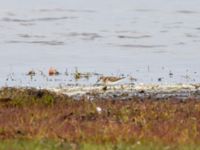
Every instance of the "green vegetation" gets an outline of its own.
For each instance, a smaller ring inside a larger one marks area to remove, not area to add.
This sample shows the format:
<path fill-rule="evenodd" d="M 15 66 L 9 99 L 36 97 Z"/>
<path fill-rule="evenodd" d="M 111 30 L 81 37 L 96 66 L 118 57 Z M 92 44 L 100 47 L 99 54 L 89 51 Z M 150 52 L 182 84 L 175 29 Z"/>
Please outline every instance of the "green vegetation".
<path fill-rule="evenodd" d="M 0 90 L 0 149 L 18 150 L 23 149 L 31 150 L 55 149 L 111 149 L 140 149 L 138 150 L 150 149 L 154 150 L 159 149 L 174 149 L 187 150 L 200 149 L 200 101 L 197 99 L 190 99 L 184 100 L 170 99 L 156 100 L 151 98 L 141 99 L 134 97 L 128 100 L 103 100 L 99 98 L 92 101 L 86 100 L 83 96 L 79 101 L 73 100 L 69 97 L 44 90 L 6 88 Z"/>
<path fill-rule="evenodd" d="M 5 141 L 0 141 L 0 149 L 3 150 L 103 150 L 152 150 L 199 150 L 200 148 L 200 146 L 198 145 L 181 145 L 177 146 L 169 145 L 162 145 L 157 143 L 149 142 L 145 142 L 127 143 L 123 143 L 123 142 L 115 144 L 108 143 L 104 144 L 84 143 L 78 143 L 80 144 L 74 143 L 70 143 L 57 141 L 47 140 L 3 140 Z"/>
<path fill-rule="evenodd" d="M 85 79 L 89 79 L 92 74 L 87 72 L 88 73 L 83 73 L 78 70 L 78 68 L 75 69 L 74 78 L 75 80 L 79 80 L 83 78 Z"/>

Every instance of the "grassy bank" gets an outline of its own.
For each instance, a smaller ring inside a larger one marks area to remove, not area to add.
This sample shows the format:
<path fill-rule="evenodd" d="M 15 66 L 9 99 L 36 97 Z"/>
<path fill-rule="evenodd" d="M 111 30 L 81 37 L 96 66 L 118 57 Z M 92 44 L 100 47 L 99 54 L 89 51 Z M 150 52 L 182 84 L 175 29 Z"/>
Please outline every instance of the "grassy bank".
<path fill-rule="evenodd" d="M 127 100 L 102 100 L 98 99 L 91 101 L 85 100 L 84 97 L 78 101 L 63 95 L 59 95 L 43 90 L 27 89 L 23 90 L 6 88 L 0 91 L 0 149 L 64 149 L 68 148 L 75 149 L 158 149 L 200 149 L 200 101 L 197 99 L 180 100 L 172 99 L 154 100 L 153 98 L 149 99 L 134 98 Z"/>
<path fill-rule="evenodd" d="M 0 149 L 19 150 L 67 150 L 79 150 L 77 149 L 86 150 L 114 150 L 130 150 L 134 149 L 141 150 L 160 150 L 164 149 L 173 150 L 196 150 L 200 149 L 200 146 L 192 144 L 194 145 L 189 144 L 185 145 L 164 145 L 156 143 L 150 142 L 144 142 L 128 143 L 124 143 L 122 142 L 114 144 L 110 143 L 99 144 L 95 143 L 89 143 L 85 142 L 81 143 L 73 143 L 61 142 L 49 140 L 8 140 L 4 141 L 1 141 L 0 144 Z"/>

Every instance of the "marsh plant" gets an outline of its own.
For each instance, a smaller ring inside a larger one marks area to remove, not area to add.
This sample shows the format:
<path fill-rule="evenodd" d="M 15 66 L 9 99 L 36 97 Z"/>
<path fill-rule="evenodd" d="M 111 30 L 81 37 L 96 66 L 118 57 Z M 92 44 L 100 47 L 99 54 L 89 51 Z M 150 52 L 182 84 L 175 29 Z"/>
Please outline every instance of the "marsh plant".
<path fill-rule="evenodd" d="M 135 147 L 139 149 L 149 148 L 154 149 L 183 149 L 181 148 L 189 149 L 200 148 L 200 123 L 200 101 L 197 99 L 188 99 L 184 101 L 170 98 L 161 100 L 150 98 L 134 98 L 126 100 L 113 100 L 97 98 L 91 101 L 86 99 L 83 97 L 76 101 L 65 95 L 58 94 L 44 90 L 28 89 L 21 89 L 5 88 L 0 90 L 0 149 L 16 149 L 11 146 L 16 146 L 18 150 L 22 147 L 31 147 L 27 149 L 45 148 L 41 141 L 45 139 L 49 149 L 57 147 L 65 150 L 67 146 L 73 149 L 127 149 L 132 149 Z"/>

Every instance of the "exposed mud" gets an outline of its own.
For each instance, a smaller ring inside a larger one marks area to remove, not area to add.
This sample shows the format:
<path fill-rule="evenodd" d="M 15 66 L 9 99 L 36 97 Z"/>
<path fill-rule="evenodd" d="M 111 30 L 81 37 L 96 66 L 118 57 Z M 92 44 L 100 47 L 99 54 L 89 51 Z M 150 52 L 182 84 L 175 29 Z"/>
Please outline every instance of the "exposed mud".
<path fill-rule="evenodd" d="M 67 95 L 76 99 L 80 99 L 81 97 L 85 97 L 85 98 L 90 100 L 101 99 L 111 99 L 113 100 L 118 99 L 122 99 L 126 100 L 130 99 L 134 97 L 143 98 L 151 98 L 159 100 L 170 98 L 183 99 L 183 100 L 189 98 L 200 98 L 200 85 L 186 85 L 182 84 L 172 85 L 155 85 L 151 84 L 147 85 L 134 85 L 128 84 L 130 85 L 112 85 L 82 86 L 76 86 L 57 88 L 51 89 L 50 87 L 48 90 Z"/>
<path fill-rule="evenodd" d="M 183 84 L 169 85 L 136 85 L 132 84 L 124 85 L 97 85 L 99 84 L 91 86 L 69 85 L 65 87 L 51 88 L 42 88 L 38 89 L 27 87 L 15 88 L 9 87 L 11 88 L 2 88 L 2 90 L 0 91 L 4 91 L 8 90 L 6 93 L 10 93 L 11 96 L 17 96 L 11 91 L 17 92 L 15 91 L 28 92 L 34 93 L 37 95 L 36 93 L 41 93 L 51 92 L 56 94 L 54 95 L 59 95 L 69 97 L 75 100 L 79 100 L 83 98 L 89 100 L 98 100 L 102 99 L 107 100 L 119 100 L 117 99 L 125 100 L 129 100 L 135 98 L 149 99 L 163 100 L 171 98 L 183 100 L 190 99 L 188 98 L 199 99 L 200 97 L 200 85 L 198 84 L 193 84 L 187 85 Z M 9 97 L 4 97 L 7 98 Z"/>

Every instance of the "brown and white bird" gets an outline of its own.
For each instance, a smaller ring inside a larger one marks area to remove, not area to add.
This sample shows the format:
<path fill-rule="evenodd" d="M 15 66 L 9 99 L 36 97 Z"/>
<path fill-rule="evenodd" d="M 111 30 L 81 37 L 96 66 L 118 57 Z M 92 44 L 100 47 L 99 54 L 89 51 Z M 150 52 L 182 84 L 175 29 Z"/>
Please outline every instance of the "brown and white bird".
<path fill-rule="evenodd" d="M 97 81 L 97 83 L 105 84 L 106 85 L 110 84 L 114 84 L 123 79 L 124 79 L 124 77 L 120 77 L 110 76 L 101 76 Z"/>

